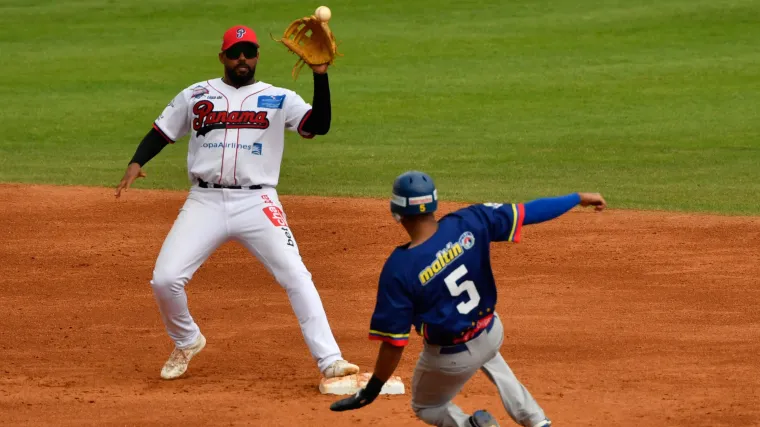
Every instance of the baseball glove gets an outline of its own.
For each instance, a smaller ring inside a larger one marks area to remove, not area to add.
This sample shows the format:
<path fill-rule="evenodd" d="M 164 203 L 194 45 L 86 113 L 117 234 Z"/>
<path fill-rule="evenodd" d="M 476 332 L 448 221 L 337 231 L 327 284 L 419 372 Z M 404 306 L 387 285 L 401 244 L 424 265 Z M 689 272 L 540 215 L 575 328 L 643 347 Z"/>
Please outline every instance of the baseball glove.
<path fill-rule="evenodd" d="M 299 56 L 299 59 L 293 67 L 292 74 L 294 80 L 297 79 L 299 71 L 306 64 L 312 65 L 333 64 L 336 56 L 342 56 L 337 50 L 337 45 L 334 36 L 327 23 L 319 20 L 316 16 L 312 15 L 301 18 L 294 21 L 287 27 L 282 38 L 278 39 L 271 37 L 276 41 L 280 42 L 286 46 L 291 52 Z"/>

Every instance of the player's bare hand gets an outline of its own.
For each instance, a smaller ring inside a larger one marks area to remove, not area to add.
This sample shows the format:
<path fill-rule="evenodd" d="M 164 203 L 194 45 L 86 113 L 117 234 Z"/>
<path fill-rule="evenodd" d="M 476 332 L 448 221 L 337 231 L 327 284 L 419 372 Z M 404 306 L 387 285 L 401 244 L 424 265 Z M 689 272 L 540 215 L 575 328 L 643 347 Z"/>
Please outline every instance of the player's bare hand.
<path fill-rule="evenodd" d="M 320 74 L 324 74 L 326 73 L 328 68 L 328 64 L 320 64 L 318 65 L 310 65 L 310 66 L 315 73 Z"/>
<path fill-rule="evenodd" d="M 580 200 L 580 205 L 585 207 L 590 206 L 595 206 L 595 211 L 603 211 L 606 207 L 606 202 L 602 195 L 598 193 L 579 193 L 581 201 Z"/>
<path fill-rule="evenodd" d="M 122 190 L 126 192 L 135 180 L 139 178 L 143 178 L 147 176 L 138 163 L 130 163 L 122 179 L 116 189 L 115 193 L 115 197 L 119 198 Z"/>

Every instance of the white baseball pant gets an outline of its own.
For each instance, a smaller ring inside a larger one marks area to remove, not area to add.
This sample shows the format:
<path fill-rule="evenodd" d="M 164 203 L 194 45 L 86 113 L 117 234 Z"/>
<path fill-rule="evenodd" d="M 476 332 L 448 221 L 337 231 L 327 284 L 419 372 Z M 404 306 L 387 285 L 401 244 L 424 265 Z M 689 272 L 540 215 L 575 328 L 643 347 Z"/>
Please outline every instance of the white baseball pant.
<path fill-rule="evenodd" d="M 320 298 L 309 272 L 302 261 L 295 238 L 287 223 L 283 209 L 274 187 L 259 190 L 202 188 L 195 186 L 190 189 L 187 199 L 164 242 L 157 259 L 151 283 L 161 316 L 169 336 L 179 348 L 187 347 L 197 339 L 201 331 L 189 312 L 185 286 L 204 261 L 222 244 L 233 239 L 242 243 L 266 268 L 286 291 L 292 307 L 299 322 L 305 341 L 321 372 L 342 356 L 332 333 Z"/>

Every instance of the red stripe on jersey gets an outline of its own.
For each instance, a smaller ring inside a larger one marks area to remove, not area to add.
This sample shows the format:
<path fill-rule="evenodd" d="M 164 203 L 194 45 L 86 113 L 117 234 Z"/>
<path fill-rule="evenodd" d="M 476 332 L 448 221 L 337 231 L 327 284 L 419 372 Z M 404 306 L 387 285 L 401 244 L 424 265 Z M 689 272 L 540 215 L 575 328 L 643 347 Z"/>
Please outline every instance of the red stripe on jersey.
<path fill-rule="evenodd" d="M 221 163 L 220 176 L 218 182 L 220 185 L 222 180 L 223 174 L 225 147 L 226 148 L 227 129 L 225 127 L 225 132 L 224 136 L 222 156 Z M 229 110 L 230 106 L 229 100 L 224 93 L 215 88 L 211 85 L 210 81 L 207 81 L 207 84 L 213 89 L 223 96 L 226 102 L 227 107 L 226 108 L 227 113 L 229 114 Z"/>
<path fill-rule="evenodd" d="M 521 238 L 521 230 L 523 225 L 525 213 L 524 204 L 521 203 L 516 205 L 518 213 L 518 217 L 516 223 L 516 228 L 513 239 L 513 242 L 519 242 Z"/>
<path fill-rule="evenodd" d="M 306 121 L 310 116 L 312 112 L 310 108 L 304 115 L 298 126 L 298 132 L 303 138 L 310 139 L 314 138 L 314 134 L 304 133 L 302 129 Z"/>
<path fill-rule="evenodd" d="M 168 137 L 165 132 L 160 129 L 158 125 L 154 123 L 153 126 L 153 127 L 168 143 L 173 144 L 175 143 L 175 141 Z"/>
<path fill-rule="evenodd" d="M 236 167 L 237 159 L 239 148 L 240 129 L 238 129 L 237 132 L 236 149 L 234 167 L 233 172 L 235 186 L 236 184 L 237 186 Z M 252 93 L 244 98 L 241 102 L 240 111 L 243 111 L 243 105 L 246 100 L 250 97 L 267 89 L 271 87 L 271 85 Z"/>
<path fill-rule="evenodd" d="M 389 337 L 374 335 L 370 333 L 368 338 L 371 340 L 377 340 L 385 342 L 397 347 L 405 347 L 408 343 L 408 338 L 396 339 Z"/>

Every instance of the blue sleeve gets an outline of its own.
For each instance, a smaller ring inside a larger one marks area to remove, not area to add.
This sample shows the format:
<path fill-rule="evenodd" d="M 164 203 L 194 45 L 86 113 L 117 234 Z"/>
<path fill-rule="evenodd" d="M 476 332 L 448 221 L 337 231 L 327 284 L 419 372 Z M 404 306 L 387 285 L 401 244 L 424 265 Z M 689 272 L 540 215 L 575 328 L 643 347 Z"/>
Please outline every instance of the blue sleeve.
<path fill-rule="evenodd" d="M 560 216 L 568 211 L 580 203 L 580 195 L 577 193 L 573 193 L 564 196 L 538 199 L 525 203 L 524 208 L 525 215 L 524 220 L 524 225 L 538 223 L 550 220 Z"/>
<path fill-rule="evenodd" d="M 413 320 L 414 312 L 412 297 L 402 281 L 393 275 L 394 269 L 390 262 L 386 262 L 380 276 L 375 309 L 371 319 L 369 335 L 369 339 L 387 342 L 395 346 L 403 346 L 407 345 Z"/>
<path fill-rule="evenodd" d="M 480 222 L 486 226 L 489 240 L 495 242 L 504 241 L 519 242 L 524 218 L 524 208 L 523 204 L 513 204 L 485 203 L 472 206 L 468 209 L 478 217 Z"/>

